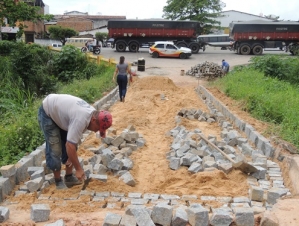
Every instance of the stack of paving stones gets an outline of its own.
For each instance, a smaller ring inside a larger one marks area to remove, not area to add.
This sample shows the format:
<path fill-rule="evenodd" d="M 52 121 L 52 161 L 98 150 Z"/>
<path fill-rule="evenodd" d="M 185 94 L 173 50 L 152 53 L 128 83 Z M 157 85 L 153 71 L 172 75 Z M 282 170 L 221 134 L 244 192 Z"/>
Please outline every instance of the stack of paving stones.
<path fill-rule="evenodd" d="M 135 127 L 131 125 L 117 136 L 116 131 L 112 128 L 108 128 L 108 135 L 102 139 L 102 145 L 96 148 L 86 148 L 95 154 L 91 159 L 84 161 L 83 168 L 87 177 L 106 182 L 107 180 L 107 171 L 112 172 L 116 175 L 126 184 L 130 186 L 135 186 L 136 183 L 133 177 L 129 171 L 133 168 L 134 162 L 128 157 L 135 151 L 139 148 L 144 146 L 146 142 L 142 135 L 136 132 Z"/>
<path fill-rule="evenodd" d="M 204 62 L 196 65 L 186 72 L 186 75 L 194 76 L 198 78 L 202 78 L 206 77 L 210 78 L 214 78 L 223 76 L 223 72 L 221 66 L 215 63 L 206 61 Z"/>

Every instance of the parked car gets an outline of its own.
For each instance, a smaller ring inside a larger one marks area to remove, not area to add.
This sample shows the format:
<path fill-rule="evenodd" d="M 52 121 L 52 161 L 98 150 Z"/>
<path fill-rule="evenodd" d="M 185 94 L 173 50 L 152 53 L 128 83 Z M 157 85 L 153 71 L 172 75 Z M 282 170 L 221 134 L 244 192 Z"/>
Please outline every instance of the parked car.
<path fill-rule="evenodd" d="M 107 41 L 105 42 L 103 42 L 103 47 L 111 47 L 111 43 Z"/>
<path fill-rule="evenodd" d="M 161 41 L 158 42 L 155 42 L 149 49 L 149 53 L 151 54 L 153 58 L 164 57 L 178 57 L 182 59 L 184 59 L 188 58 L 192 55 L 192 51 L 190 48 L 182 47 L 175 46 L 173 42 Z"/>

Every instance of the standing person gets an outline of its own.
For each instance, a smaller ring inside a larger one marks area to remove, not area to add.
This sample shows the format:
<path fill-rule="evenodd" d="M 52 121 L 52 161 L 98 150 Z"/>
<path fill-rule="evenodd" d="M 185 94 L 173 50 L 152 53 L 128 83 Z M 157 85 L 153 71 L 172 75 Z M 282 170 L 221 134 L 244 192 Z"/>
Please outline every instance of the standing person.
<path fill-rule="evenodd" d="M 126 95 L 128 79 L 127 74 L 130 74 L 130 79 L 132 75 L 130 68 L 128 64 L 124 62 L 126 57 L 122 56 L 120 58 L 119 64 L 116 65 L 116 68 L 114 73 L 113 80 L 115 83 L 115 78 L 117 74 L 117 83 L 119 87 L 119 94 L 120 100 L 121 102 L 125 102 L 125 95 Z"/>
<path fill-rule="evenodd" d="M 229 65 L 223 58 L 222 63 L 222 67 L 224 74 L 227 74 L 229 71 Z"/>
<path fill-rule="evenodd" d="M 81 184 L 81 180 L 85 179 L 84 171 L 79 162 L 77 154 L 77 146 L 81 139 L 83 132 L 88 129 L 95 132 L 100 131 L 101 137 L 105 137 L 106 130 L 112 125 L 112 115 L 107 111 L 98 111 L 85 101 L 77 97 L 65 94 L 49 94 L 43 101 L 38 112 L 38 121 L 46 141 L 46 165 L 53 171 L 57 189 L 65 189 L 74 185 Z M 61 177 L 61 163 L 66 165 L 66 173 L 63 181 Z M 73 166 L 76 171 L 75 176 L 72 174 Z"/>

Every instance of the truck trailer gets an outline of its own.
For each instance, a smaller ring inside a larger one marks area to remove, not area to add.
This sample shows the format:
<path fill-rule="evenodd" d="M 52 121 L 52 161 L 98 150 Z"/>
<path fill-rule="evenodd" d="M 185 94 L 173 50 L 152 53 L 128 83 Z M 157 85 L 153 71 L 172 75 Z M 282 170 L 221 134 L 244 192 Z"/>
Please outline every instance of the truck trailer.
<path fill-rule="evenodd" d="M 159 20 L 109 20 L 107 26 L 109 33 L 109 38 L 114 38 L 114 42 L 112 44 L 112 48 L 115 47 L 118 52 L 124 52 L 128 46 L 130 52 L 136 52 L 142 47 L 149 47 L 157 41 L 172 41 L 176 45 L 180 47 L 189 47 L 192 51 L 192 53 L 198 53 L 200 49 L 204 47 L 203 43 L 197 41 L 197 36 L 196 32 L 200 26 L 199 22 L 195 21 L 181 21 Z"/>
<path fill-rule="evenodd" d="M 254 54 L 255 55 L 262 55 L 264 48 L 278 48 L 283 49 L 283 48 L 293 54 L 299 51 L 299 22 L 287 21 L 247 21 L 245 22 L 234 22 L 230 23 L 230 38 L 234 40 L 233 46 L 233 50 L 242 55 Z"/>

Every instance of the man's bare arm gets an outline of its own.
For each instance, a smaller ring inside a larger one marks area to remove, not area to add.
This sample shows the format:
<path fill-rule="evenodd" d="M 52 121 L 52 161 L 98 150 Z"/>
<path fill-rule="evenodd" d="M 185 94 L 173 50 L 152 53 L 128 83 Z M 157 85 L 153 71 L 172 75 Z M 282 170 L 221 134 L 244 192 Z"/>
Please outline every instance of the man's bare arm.
<path fill-rule="evenodd" d="M 83 170 L 79 162 L 77 153 L 76 148 L 77 150 L 76 145 L 73 144 L 69 142 L 66 142 L 66 148 L 68 156 L 68 159 L 73 165 L 76 170 L 76 176 L 79 180 L 84 179 L 85 175 Z"/>

